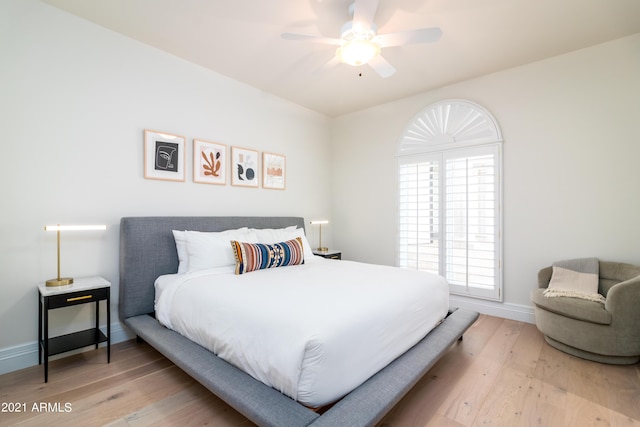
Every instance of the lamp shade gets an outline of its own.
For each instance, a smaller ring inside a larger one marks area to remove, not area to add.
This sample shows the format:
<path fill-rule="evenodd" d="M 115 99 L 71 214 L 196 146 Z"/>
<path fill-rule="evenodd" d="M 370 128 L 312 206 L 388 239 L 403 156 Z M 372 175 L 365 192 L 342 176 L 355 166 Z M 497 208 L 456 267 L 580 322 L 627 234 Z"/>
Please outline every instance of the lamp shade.
<path fill-rule="evenodd" d="M 45 227 L 45 231 L 80 231 L 101 230 L 106 230 L 106 225 L 47 225 Z"/>

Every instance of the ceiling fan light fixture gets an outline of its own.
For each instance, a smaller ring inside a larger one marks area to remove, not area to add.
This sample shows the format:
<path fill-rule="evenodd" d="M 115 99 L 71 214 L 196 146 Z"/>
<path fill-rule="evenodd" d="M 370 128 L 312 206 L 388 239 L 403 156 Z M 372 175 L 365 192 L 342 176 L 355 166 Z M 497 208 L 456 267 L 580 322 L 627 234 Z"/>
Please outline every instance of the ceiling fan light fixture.
<path fill-rule="evenodd" d="M 380 53 L 380 45 L 369 39 L 354 39 L 343 43 L 337 50 L 336 55 L 340 60 L 340 61 L 349 65 L 356 66 L 367 64 L 369 61 Z"/>

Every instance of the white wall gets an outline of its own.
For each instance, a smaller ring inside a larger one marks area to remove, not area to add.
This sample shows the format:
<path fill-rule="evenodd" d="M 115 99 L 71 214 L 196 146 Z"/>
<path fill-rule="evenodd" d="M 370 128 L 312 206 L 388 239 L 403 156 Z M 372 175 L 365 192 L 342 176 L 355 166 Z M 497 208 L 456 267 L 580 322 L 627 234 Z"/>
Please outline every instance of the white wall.
<path fill-rule="evenodd" d="M 487 108 L 499 122 L 504 138 L 504 240 L 504 310 L 530 310 L 529 291 L 536 286 L 537 271 L 555 260 L 586 256 L 640 264 L 640 229 L 637 218 L 640 211 L 640 147 L 637 123 L 640 116 L 640 34 L 634 36 L 464 82 L 338 118 L 333 124 L 333 233 L 335 246 L 342 249 L 344 258 L 394 265 L 395 261 L 396 187 L 395 150 L 406 125 L 416 113 L 431 103 L 450 98 L 468 99 Z"/>
<path fill-rule="evenodd" d="M 34 0 L 0 1 L 0 128 L 3 134 L 0 197 L 3 212 L 0 226 L 0 359 L 26 352 L 31 362 L 37 361 L 37 283 L 56 276 L 56 234 L 43 232 L 44 224 L 107 223 L 107 232 L 69 233 L 62 235 L 62 274 L 78 277 L 99 274 L 112 281 L 112 318 L 117 320 L 119 219 L 126 215 L 298 215 L 308 219 L 330 216 L 330 187 L 326 180 L 315 179 L 329 167 L 329 119 L 102 28 Z M 196 184 L 192 182 L 192 138 L 201 138 L 235 146 L 283 154 L 287 161 L 287 187 L 285 191 Z M 182 135 L 187 138 L 187 181 L 178 183 L 143 179 L 143 130 L 147 128 Z M 90 310 L 61 309 L 52 316 L 52 334 L 90 325 Z"/>

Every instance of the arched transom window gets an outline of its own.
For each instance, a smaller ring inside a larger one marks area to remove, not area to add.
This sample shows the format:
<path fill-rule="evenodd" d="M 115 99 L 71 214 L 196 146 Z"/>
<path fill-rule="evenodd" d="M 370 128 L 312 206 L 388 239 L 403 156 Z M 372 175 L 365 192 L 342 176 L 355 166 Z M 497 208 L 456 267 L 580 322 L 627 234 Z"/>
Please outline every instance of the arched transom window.
<path fill-rule="evenodd" d="M 413 117 L 406 127 L 397 151 L 398 192 L 397 265 L 404 267 L 434 272 L 446 278 L 450 286 L 450 293 L 496 300 L 502 300 L 501 269 L 501 162 L 502 136 L 494 118 L 481 106 L 465 100 L 446 100 L 428 106 Z"/>

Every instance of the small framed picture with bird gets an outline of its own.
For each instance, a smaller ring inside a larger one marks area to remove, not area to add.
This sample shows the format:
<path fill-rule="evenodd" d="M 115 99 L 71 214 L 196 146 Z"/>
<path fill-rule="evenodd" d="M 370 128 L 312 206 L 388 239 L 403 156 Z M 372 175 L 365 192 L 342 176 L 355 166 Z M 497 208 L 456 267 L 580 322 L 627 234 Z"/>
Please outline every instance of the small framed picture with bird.
<path fill-rule="evenodd" d="M 226 185 L 227 170 L 227 146 L 223 144 L 197 139 L 193 139 L 193 181 L 198 183 L 222 185 Z"/>

